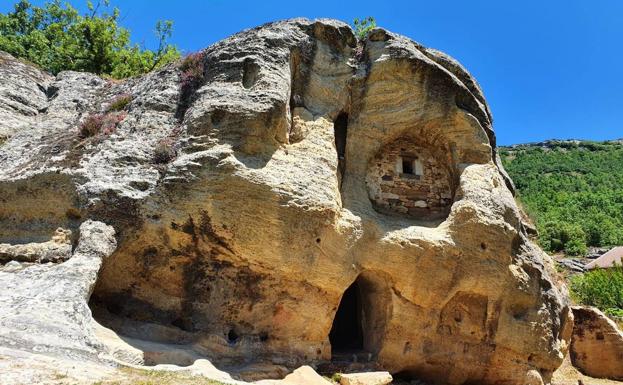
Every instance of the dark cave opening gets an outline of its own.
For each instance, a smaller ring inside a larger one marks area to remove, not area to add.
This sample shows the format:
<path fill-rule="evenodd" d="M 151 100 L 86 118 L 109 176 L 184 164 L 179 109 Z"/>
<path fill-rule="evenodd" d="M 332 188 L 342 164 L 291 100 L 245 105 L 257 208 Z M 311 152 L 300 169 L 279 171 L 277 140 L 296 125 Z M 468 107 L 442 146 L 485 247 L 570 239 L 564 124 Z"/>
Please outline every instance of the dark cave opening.
<path fill-rule="evenodd" d="M 362 316 L 362 305 L 360 289 L 357 280 L 344 292 L 335 316 L 329 336 L 332 349 L 332 355 L 349 352 L 358 351 L 362 351 L 364 347 L 364 341 L 361 314 Z"/>
<path fill-rule="evenodd" d="M 334 122 L 334 134 L 336 150 L 338 155 L 338 159 L 343 159 L 345 155 L 347 134 L 348 118 L 348 113 L 340 113 Z"/>
<path fill-rule="evenodd" d="M 338 161 L 338 179 L 341 187 L 341 182 L 344 174 L 345 168 L 345 156 L 347 135 L 348 121 L 348 114 L 343 112 L 338 115 L 338 116 L 334 122 L 334 138 Z"/>

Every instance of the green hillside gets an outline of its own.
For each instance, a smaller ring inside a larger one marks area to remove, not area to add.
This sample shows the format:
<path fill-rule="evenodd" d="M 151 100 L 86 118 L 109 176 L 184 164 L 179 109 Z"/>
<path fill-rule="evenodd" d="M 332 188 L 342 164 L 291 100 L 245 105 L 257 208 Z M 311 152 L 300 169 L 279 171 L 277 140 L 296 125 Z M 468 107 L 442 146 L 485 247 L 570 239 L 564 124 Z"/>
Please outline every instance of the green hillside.
<path fill-rule="evenodd" d="M 552 141 L 535 144 L 521 145 L 499 148 L 504 166 L 512 178 L 517 188 L 517 197 L 527 212 L 533 219 L 539 231 L 539 241 L 544 249 L 551 252 L 563 251 L 570 255 L 579 255 L 585 253 L 588 246 L 606 246 L 623 244 L 623 140 L 604 142 Z"/>

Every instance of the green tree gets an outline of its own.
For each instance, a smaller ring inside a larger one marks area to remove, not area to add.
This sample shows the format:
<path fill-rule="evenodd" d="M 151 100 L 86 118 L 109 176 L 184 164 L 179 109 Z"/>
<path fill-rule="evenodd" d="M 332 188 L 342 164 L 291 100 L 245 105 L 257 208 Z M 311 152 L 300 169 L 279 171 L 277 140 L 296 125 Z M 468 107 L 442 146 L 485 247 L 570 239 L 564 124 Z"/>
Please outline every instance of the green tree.
<path fill-rule="evenodd" d="M 0 49 L 20 58 L 26 59 L 55 74 L 64 70 L 86 71 L 121 78 L 143 74 L 179 58 L 180 54 L 176 47 L 168 43 L 171 36 L 173 25 L 171 21 L 157 21 L 155 31 L 159 44 L 157 50 L 153 51 L 131 43 L 129 31 L 118 24 L 120 13 L 118 8 L 110 9 L 108 0 L 94 4 L 90 1 L 87 2 L 89 13 L 82 15 L 70 4 L 55 0 L 47 2 L 41 7 L 34 6 L 27 0 L 20 0 L 14 7 L 13 13 L 0 14 Z"/>
<path fill-rule="evenodd" d="M 376 22 L 374 17 L 369 16 L 369 17 L 363 19 L 355 18 L 353 22 L 353 26 L 355 31 L 356 36 L 361 40 L 364 40 L 369 32 L 377 26 Z"/>
<path fill-rule="evenodd" d="M 534 220 L 539 232 L 539 241 L 543 248 L 553 252 L 564 251 L 570 254 L 583 254 L 588 246 L 610 246 L 623 244 L 623 159 L 623 145 L 615 142 L 561 142 L 537 147 L 528 145 L 511 148 L 501 148 L 501 156 L 505 167 L 516 184 L 518 195 L 523 205 Z"/>
<path fill-rule="evenodd" d="M 575 300 L 582 304 L 595 306 L 611 314 L 620 314 L 623 310 L 623 267 L 619 265 L 614 267 L 603 269 L 599 268 L 580 275 L 576 275 L 571 278 L 570 284 L 571 292 Z"/>

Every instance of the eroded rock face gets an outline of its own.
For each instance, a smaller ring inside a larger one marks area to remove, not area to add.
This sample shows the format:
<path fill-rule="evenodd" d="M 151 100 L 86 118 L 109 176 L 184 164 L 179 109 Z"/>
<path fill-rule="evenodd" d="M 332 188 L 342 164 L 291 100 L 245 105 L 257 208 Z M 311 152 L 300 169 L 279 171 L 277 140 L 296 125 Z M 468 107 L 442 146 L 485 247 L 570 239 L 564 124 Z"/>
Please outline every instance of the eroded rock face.
<path fill-rule="evenodd" d="M 476 81 L 452 58 L 379 28 L 358 44 L 349 26 L 338 21 L 297 19 L 264 25 L 235 35 L 203 50 L 204 79 L 192 95 L 181 91 L 178 65 L 126 82 L 108 82 L 93 75 L 68 72 L 48 81 L 45 105 L 25 128 L 18 129 L 0 149 L 0 197 L 0 242 L 43 241 L 55 227 L 75 229 L 84 218 L 94 218 L 114 226 L 119 236 L 119 247 L 103 266 L 90 304 L 103 323 L 131 337 L 186 344 L 223 366 L 266 361 L 290 367 L 324 361 L 351 350 L 391 372 L 411 375 L 439 383 L 520 384 L 547 381 L 564 356 L 571 330 L 569 303 L 552 281 L 549 258 L 528 240 L 510 189 L 512 185 L 497 160 L 490 113 Z M 104 113 L 112 98 L 122 93 L 134 96 L 115 132 L 84 139 L 78 136 L 79 123 L 93 113 Z M 370 181 L 381 184 L 390 176 L 402 200 L 379 207 Z M 177 157 L 166 165 L 154 163 L 155 149 L 164 141 L 173 145 Z M 349 325 L 353 335 L 329 338 L 335 323 Z M 21 110 L 1 107 L 4 113 L 21 119 Z M 396 171 L 391 175 L 375 173 L 379 169 Z"/>
<path fill-rule="evenodd" d="M 570 355 L 573 365 L 589 376 L 601 378 L 607 378 L 617 380 L 623 380 L 623 334 L 613 321 L 596 308 L 577 306 L 573 306 L 574 325 L 570 351 Z"/>
<path fill-rule="evenodd" d="M 0 282 L 2 286 L 0 293 L 0 347 L 27 350 L 49 355 L 82 359 L 96 359 L 101 351 L 102 346 L 95 337 L 91 312 L 88 306 L 88 301 L 104 258 L 108 257 L 115 249 L 116 243 L 114 229 L 100 222 L 84 221 L 79 230 L 80 238 L 77 246 L 69 260 L 63 263 L 34 264 L 17 270 L 0 269 Z"/>
<path fill-rule="evenodd" d="M 0 243 L 0 263 L 6 264 L 11 261 L 20 262 L 38 263 L 55 262 L 61 262 L 65 261 L 71 257 L 72 250 L 71 243 L 71 231 L 59 228 L 55 232 L 55 233 L 49 241 L 40 243 L 32 243 L 12 245 L 13 244 L 4 244 Z"/>

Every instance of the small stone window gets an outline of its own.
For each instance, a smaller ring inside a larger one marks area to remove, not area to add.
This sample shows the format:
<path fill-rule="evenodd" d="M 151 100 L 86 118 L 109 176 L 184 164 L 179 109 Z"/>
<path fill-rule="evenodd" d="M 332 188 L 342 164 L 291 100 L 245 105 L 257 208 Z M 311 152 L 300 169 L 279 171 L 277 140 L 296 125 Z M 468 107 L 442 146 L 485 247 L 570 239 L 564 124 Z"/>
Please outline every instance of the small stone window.
<path fill-rule="evenodd" d="M 423 175 L 423 166 L 421 162 L 418 157 L 412 156 L 398 156 L 396 164 L 396 173 L 402 177 L 405 177 L 411 179 L 420 179 Z"/>
<path fill-rule="evenodd" d="M 406 174 L 414 174 L 414 160 L 410 158 L 402 158 L 402 165 L 403 173 Z"/>

